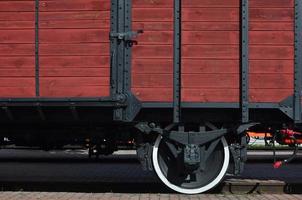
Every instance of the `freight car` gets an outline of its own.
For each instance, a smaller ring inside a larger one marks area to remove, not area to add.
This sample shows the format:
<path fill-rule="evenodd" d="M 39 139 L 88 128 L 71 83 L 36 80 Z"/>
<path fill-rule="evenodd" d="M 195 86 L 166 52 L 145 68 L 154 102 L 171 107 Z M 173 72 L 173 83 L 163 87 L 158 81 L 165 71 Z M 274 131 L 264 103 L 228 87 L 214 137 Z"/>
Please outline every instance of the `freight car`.
<path fill-rule="evenodd" d="M 67 144 L 88 145 L 91 151 L 107 155 L 122 147 L 135 148 L 139 159 L 145 169 L 154 170 L 163 183 L 177 192 L 192 194 L 204 192 L 212 188 L 222 180 L 228 170 L 235 174 L 241 174 L 246 158 L 246 131 L 270 131 L 274 136 L 278 133 L 294 141 L 301 128 L 302 44 L 302 0 L 80 0 L 0 0 L 0 134 L 4 142 L 17 145 L 41 147 L 45 149 L 60 148 Z"/>

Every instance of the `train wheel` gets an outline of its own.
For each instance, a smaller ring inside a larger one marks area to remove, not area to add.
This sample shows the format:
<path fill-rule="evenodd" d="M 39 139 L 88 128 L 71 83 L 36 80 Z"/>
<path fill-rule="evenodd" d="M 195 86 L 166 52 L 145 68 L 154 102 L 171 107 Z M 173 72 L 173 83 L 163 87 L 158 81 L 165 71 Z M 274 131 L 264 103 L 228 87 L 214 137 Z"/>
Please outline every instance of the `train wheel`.
<path fill-rule="evenodd" d="M 211 189 L 217 185 L 224 177 L 226 173 L 227 169 L 229 165 L 230 155 L 229 148 L 226 139 L 223 137 L 219 142 L 212 153 L 204 163 L 200 165 L 195 169 L 188 172 L 187 168 L 185 171 L 183 153 L 179 153 L 175 153 L 177 148 L 177 152 L 183 152 L 183 150 L 170 142 L 166 141 L 159 135 L 153 147 L 153 152 L 152 157 L 153 165 L 156 173 L 162 182 L 171 189 L 177 192 L 187 194 L 197 194 L 202 193 Z"/>

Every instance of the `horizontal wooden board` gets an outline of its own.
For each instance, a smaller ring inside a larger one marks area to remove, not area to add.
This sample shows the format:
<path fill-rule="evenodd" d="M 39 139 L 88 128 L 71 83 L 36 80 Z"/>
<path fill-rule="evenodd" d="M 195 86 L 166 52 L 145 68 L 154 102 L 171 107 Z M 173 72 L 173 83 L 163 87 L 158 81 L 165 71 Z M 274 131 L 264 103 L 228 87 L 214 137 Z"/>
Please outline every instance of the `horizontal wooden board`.
<path fill-rule="evenodd" d="M 42 97 L 91 97 L 100 97 L 109 96 L 110 94 L 109 86 L 82 86 L 68 87 L 64 87 L 58 86 L 60 87 L 55 87 L 49 86 L 47 82 L 45 84 L 42 80 L 41 85 L 41 89 L 40 93 Z"/>
<path fill-rule="evenodd" d="M 0 97 L 3 98 L 13 98 L 30 97 L 35 97 L 35 87 L 25 87 L 21 86 L 17 87 L 13 87 L 7 86 L 9 87 L 0 87 Z"/>
<path fill-rule="evenodd" d="M 229 59 L 239 59 L 239 45 L 183 45 L 183 58 L 200 58 Z M 293 59 L 293 55 L 294 51 L 293 46 L 274 46 L 254 45 L 250 45 L 250 59 Z M 151 53 L 156 55 L 156 51 Z"/>
<path fill-rule="evenodd" d="M 32 11 L 32 13 L 35 9 L 35 1 L 33 0 L 29 1 L 25 1 L 7 0 L 1 0 L 0 3 L 0 12 L 5 11 Z"/>
<path fill-rule="evenodd" d="M 109 29 L 51 29 L 43 30 L 43 28 L 40 32 L 40 37 L 39 39 L 41 44 L 46 43 L 99 43 L 109 43 Z M 1 41 L 1 33 L 0 35 L 0 43 Z"/>
<path fill-rule="evenodd" d="M 39 24 L 41 29 L 97 29 L 95 28 L 109 29 L 110 27 L 110 22 L 107 18 L 107 20 L 103 19 L 96 19 L 88 20 L 90 19 L 86 20 L 73 20 L 53 21 L 40 21 L 40 23 Z M 0 23 L 0 28 L 1 26 L 1 21 Z"/>
<path fill-rule="evenodd" d="M 239 31 L 240 29 L 239 25 L 239 21 L 231 22 L 200 22 L 197 21 L 193 22 L 182 22 L 182 27 L 183 31 Z M 264 21 L 266 22 L 250 22 L 250 30 L 253 31 L 293 31 L 294 27 L 293 22 L 270 22 Z M 133 25 L 133 30 L 137 30 L 141 29 L 147 31 L 173 31 L 173 23 L 171 22 L 134 22 Z"/>
<path fill-rule="evenodd" d="M 35 59 L 34 56 L 17 56 L 11 57 L 1 56 L 0 54 L 0 69 L 3 68 L 13 67 L 17 69 L 24 68 L 33 68 L 35 63 Z"/>
<path fill-rule="evenodd" d="M 235 21 L 237 22 L 183 22 L 182 25 L 182 29 L 185 31 L 239 31 L 240 29 L 239 21 Z M 293 31 L 294 27 L 293 22 L 269 22 L 265 21 L 267 22 L 250 22 L 249 27 L 250 31 Z M 149 23 L 144 23 L 147 24 Z M 159 23 L 162 24 L 164 23 Z"/>
<path fill-rule="evenodd" d="M 100 44 L 94 43 L 88 43 L 86 44 L 64 44 L 60 45 L 54 44 L 41 44 L 40 47 L 40 54 L 41 56 L 46 55 L 59 55 L 78 56 L 90 56 L 88 55 L 95 56 L 109 56 L 109 42 L 108 44 L 104 43 L 98 43 Z"/>
<path fill-rule="evenodd" d="M 182 43 L 185 44 L 235 44 L 239 45 L 240 41 L 240 35 L 239 31 L 183 31 L 182 36 Z M 294 31 L 250 31 L 249 35 L 250 39 L 250 45 L 256 44 L 263 45 L 269 44 L 270 45 L 294 45 Z M 167 40 L 167 36 L 161 36 L 162 40 Z"/>
<path fill-rule="evenodd" d="M 16 78 L 8 77 L 0 77 L 0 87 L 34 87 L 35 85 L 35 78 L 33 77 L 14 77 Z"/>
<path fill-rule="evenodd" d="M 189 59 L 182 59 L 182 74 L 207 74 L 209 73 L 226 74 L 232 73 L 231 74 L 239 73 L 240 65 L 240 60 L 211 60 Z M 133 59 L 132 73 L 137 74 L 173 74 L 173 59 Z M 294 60 L 250 60 L 250 73 L 269 73 L 273 74 L 278 73 L 282 74 L 283 73 L 293 73 L 294 69 Z"/>
<path fill-rule="evenodd" d="M 202 89 L 204 90 L 196 89 L 182 89 L 182 101 L 185 102 L 208 103 L 214 103 L 212 102 L 223 103 L 232 103 L 239 102 L 239 90 L 235 89 L 227 89 L 229 90 L 221 89 Z M 261 102 L 263 103 L 280 102 L 289 96 L 293 93 L 293 89 L 250 89 L 250 103 L 256 103 Z M 132 88 L 132 92 L 141 100 L 148 102 L 173 102 L 173 88 L 144 88 L 136 87 Z"/>
<path fill-rule="evenodd" d="M 111 4 L 110 0 L 61 0 L 57 1 L 49 0 L 40 0 L 40 9 L 42 12 L 45 11 L 72 11 L 76 10 L 77 11 L 81 10 L 96 11 L 103 11 L 110 10 L 110 6 Z"/>
<path fill-rule="evenodd" d="M 41 77 L 40 80 L 41 84 L 43 84 L 43 88 L 44 87 L 48 86 L 53 88 L 60 87 L 69 87 L 88 86 L 109 86 L 109 77 Z"/>
<path fill-rule="evenodd" d="M 35 27 L 34 21 L 0 21 L 0 30 L 23 30 L 28 29 L 33 30 Z"/>
<path fill-rule="evenodd" d="M 221 0 L 214 0 L 216 1 L 210 0 L 183 0 L 183 3 L 182 3 L 184 7 L 189 7 L 193 8 L 200 7 L 239 7 L 240 3 L 240 0 L 227 0 L 229 1 Z M 264 0 L 266 1 L 260 0 L 249 0 L 249 6 L 252 7 L 259 7 L 280 8 L 284 8 L 293 7 L 294 5 L 294 0 Z"/>
<path fill-rule="evenodd" d="M 44 21 L 63 20 L 101 20 L 99 19 L 105 20 L 109 20 L 110 18 L 110 11 L 73 11 L 67 12 L 61 11 L 59 12 L 41 12 L 40 15 L 40 19 L 38 20 Z M 0 17 L 1 19 L 1 15 L 0 13 Z"/>
<path fill-rule="evenodd" d="M 238 21 L 240 16 L 239 13 L 239 8 L 190 8 L 186 9 L 183 9 L 182 14 L 183 21 Z M 276 22 L 284 21 L 292 21 L 294 16 L 294 12 L 292 8 L 287 9 L 285 8 L 273 8 L 275 9 L 267 8 L 251 8 L 250 11 L 250 21 L 278 21 Z M 169 16 L 169 13 L 165 14 Z"/>
<path fill-rule="evenodd" d="M 212 88 L 223 89 L 221 88 L 230 89 L 239 89 L 239 74 L 213 74 L 182 74 L 182 88 Z M 257 88 L 262 89 L 266 88 L 268 89 L 272 88 L 277 89 L 288 89 L 293 88 L 293 82 L 292 80 L 293 74 L 277 74 L 250 74 L 250 88 Z M 172 87 L 173 83 L 173 76 L 170 74 L 134 74 L 132 79 L 133 87 L 159 87 L 157 88 L 166 87 Z"/>
<path fill-rule="evenodd" d="M 239 45 L 183 45 L 183 53 L 182 51 L 183 58 L 192 58 L 215 59 L 239 59 Z M 272 46 L 254 45 L 250 45 L 250 59 L 293 59 L 293 55 L 294 51 L 293 46 Z M 170 45 L 140 45 L 133 48 L 133 52 L 134 58 L 171 58 L 173 53 L 173 47 Z"/>
<path fill-rule="evenodd" d="M 35 71 L 34 67 L 30 68 L 20 69 L 18 69 L 13 66 L 9 68 L 4 68 L 0 67 L 0 77 L 14 78 L 17 77 L 35 77 Z"/>
<path fill-rule="evenodd" d="M 110 61 L 110 57 L 108 56 L 42 56 L 40 59 L 40 64 L 42 69 L 45 68 L 63 68 L 61 69 L 68 68 L 75 68 L 75 67 L 84 69 L 94 67 L 92 68 L 98 67 L 105 68 L 105 67 L 109 68 Z"/>
<path fill-rule="evenodd" d="M 110 69 L 108 68 L 70 68 L 66 69 L 58 68 L 44 68 L 40 70 L 40 77 L 86 77 L 110 77 Z"/>
<path fill-rule="evenodd" d="M 240 0 L 214 0 L 216 1 L 210 0 L 183 0 L 182 3 L 183 7 L 188 7 L 192 8 L 201 7 L 239 7 L 240 3 Z M 294 5 L 294 0 L 264 0 L 266 1 L 260 0 L 250 0 L 249 3 L 251 7 L 261 7 L 280 8 L 284 8 L 293 7 Z M 149 1 L 133 0 L 133 6 L 136 7 L 141 7 L 145 8 L 147 7 L 151 8 L 158 7 L 172 7 L 173 5 L 173 0 L 163 0 Z"/>

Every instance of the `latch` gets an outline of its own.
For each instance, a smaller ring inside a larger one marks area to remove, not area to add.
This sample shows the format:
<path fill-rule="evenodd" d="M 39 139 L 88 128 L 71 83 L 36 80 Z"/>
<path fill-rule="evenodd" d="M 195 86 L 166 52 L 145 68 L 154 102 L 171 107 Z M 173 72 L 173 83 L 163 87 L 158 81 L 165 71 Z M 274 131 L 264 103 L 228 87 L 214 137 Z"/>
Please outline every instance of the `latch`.
<path fill-rule="evenodd" d="M 141 30 L 136 30 L 138 31 L 131 31 L 122 33 L 112 32 L 111 32 L 109 36 L 110 40 L 117 39 L 119 43 L 120 42 L 123 41 L 130 47 L 134 46 L 132 45 L 136 45 L 139 43 L 135 40 L 132 40 L 137 37 L 138 37 L 138 35 L 143 33 L 145 31 Z"/>

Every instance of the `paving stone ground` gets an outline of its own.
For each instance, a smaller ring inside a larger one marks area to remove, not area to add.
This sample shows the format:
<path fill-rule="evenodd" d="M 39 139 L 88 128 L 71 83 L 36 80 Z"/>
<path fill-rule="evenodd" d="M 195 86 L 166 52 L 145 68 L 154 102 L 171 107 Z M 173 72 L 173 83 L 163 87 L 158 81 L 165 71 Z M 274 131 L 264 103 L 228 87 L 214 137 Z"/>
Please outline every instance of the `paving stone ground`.
<path fill-rule="evenodd" d="M 2 192 L 0 195 L 0 200 L 225 200 L 286 200 L 302 200 L 302 195 L 278 195 L 274 194 L 270 195 L 229 195 L 211 194 L 193 195 L 169 194 L 142 194 L 120 193 L 75 193 L 53 192 Z"/>

